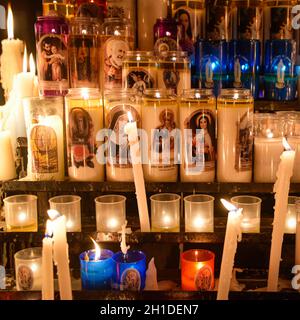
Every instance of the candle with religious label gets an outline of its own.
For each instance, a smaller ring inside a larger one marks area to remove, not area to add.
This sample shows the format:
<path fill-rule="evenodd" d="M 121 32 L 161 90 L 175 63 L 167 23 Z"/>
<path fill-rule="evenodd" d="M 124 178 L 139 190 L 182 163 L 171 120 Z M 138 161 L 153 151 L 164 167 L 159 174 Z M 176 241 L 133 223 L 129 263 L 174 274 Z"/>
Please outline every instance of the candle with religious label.
<path fill-rule="evenodd" d="M 135 184 L 137 201 L 140 220 L 141 230 L 143 232 L 150 232 L 150 226 L 148 209 L 147 202 L 147 198 L 145 186 L 144 175 L 142 165 L 141 155 L 139 141 L 138 136 L 137 123 L 133 119 L 131 112 L 128 112 L 128 117 L 129 123 L 126 124 L 124 130 L 128 137 L 128 141 L 129 141 L 132 164 L 134 180 Z"/>
<path fill-rule="evenodd" d="M 137 128 L 141 128 L 141 107 L 139 99 L 136 96 L 134 90 L 116 89 L 108 92 L 105 96 L 104 117 L 105 115 L 105 127 L 112 131 L 108 138 L 108 148 L 106 166 L 106 176 L 108 181 L 119 181 L 132 182 L 134 179 L 133 174 L 131 157 L 129 157 L 129 147 L 128 138 L 125 131 L 125 127 L 129 120 L 128 118 L 129 112 L 133 120 L 136 122 Z"/>
<path fill-rule="evenodd" d="M 101 28 L 100 70 L 103 70 L 100 74 L 100 86 L 103 92 L 122 87 L 122 66 L 127 51 L 133 50 L 134 44 L 134 40 L 132 26 L 126 19 L 112 18 L 106 18 Z"/>
<path fill-rule="evenodd" d="M 75 16 L 74 15 L 75 11 L 74 1 L 72 0 L 43 0 L 43 16 L 55 15 L 59 16 L 63 16 L 69 19 L 70 19 Z"/>
<path fill-rule="evenodd" d="M 170 89 L 174 90 L 174 93 L 179 95 L 182 94 L 183 90 L 191 89 L 191 69 L 190 60 L 186 52 L 174 51 L 161 51 L 158 61 L 157 70 L 157 78 L 158 88 L 165 89 Z"/>
<path fill-rule="evenodd" d="M 189 250 L 181 254 L 181 275 L 182 289 L 186 291 L 209 291 L 214 289 L 214 266 L 215 254 L 211 251 L 199 249 L 198 250 Z"/>
<path fill-rule="evenodd" d="M 283 116 L 272 114 L 266 114 L 260 113 L 254 115 L 255 128 L 254 151 L 254 181 L 258 183 L 274 183 L 276 180 L 276 175 L 280 161 L 280 156 L 284 149 L 282 143 L 282 139 L 284 135 L 284 126 L 285 124 Z"/>
<path fill-rule="evenodd" d="M 54 300 L 54 285 L 53 264 L 53 240 L 52 235 L 53 237 L 52 222 L 49 220 L 47 220 L 45 237 L 44 237 L 43 241 L 42 252 L 42 300 Z"/>
<path fill-rule="evenodd" d="M 183 147 L 181 159 L 180 172 L 181 182 L 213 182 L 215 178 L 215 164 L 217 151 L 216 138 L 216 101 L 211 90 L 196 90 L 184 90 L 183 94 L 180 97 L 180 106 L 179 110 L 180 118 L 180 128 L 183 135 Z"/>
<path fill-rule="evenodd" d="M 95 246 L 95 250 L 91 250 L 81 253 L 80 256 L 81 274 L 82 288 L 86 290 L 97 290 L 110 289 L 111 287 L 112 278 L 114 265 L 113 262 L 112 257 L 114 253 L 112 251 L 105 249 L 101 249 L 95 240 L 92 240 Z"/>
<path fill-rule="evenodd" d="M 134 89 L 138 95 L 142 95 L 146 89 L 152 89 L 157 87 L 157 59 L 154 55 L 154 52 L 140 51 L 128 51 L 123 62 L 123 66 L 122 77 L 123 88 L 127 89 L 130 88 Z"/>
<path fill-rule="evenodd" d="M 112 285 L 113 289 L 125 290 L 132 291 L 138 291 L 143 290 L 145 286 L 146 274 L 146 257 L 144 253 L 140 251 L 129 251 L 130 246 L 126 246 L 126 229 L 127 221 L 122 227 L 121 247 L 121 251 L 113 255 L 114 270 L 112 279 L 113 283 Z"/>
<path fill-rule="evenodd" d="M 146 90 L 143 97 L 142 116 L 142 127 L 147 134 L 148 142 L 148 156 L 144 165 L 144 170 L 145 180 L 151 182 L 176 182 L 178 173 L 178 166 L 177 166 L 179 154 L 177 134 L 179 125 L 178 112 L 178 104 L 172 90 Z"/>
<path fill-rule="evenodd" d="M 217 101 L 218 127 L 218 153 L 217 172 L 218 182 L 251 182 L 252 178 L 253 139 L 253 118 L 254 102 L 249 90 L 243 89 L 223 89 Z"/>
<path fill-rule="evenodd" d="M 84 88 L 80 89 L 70 89 L 69 94 L 65 97 L 66 107 L 67 146 L 68 164 L 68 172 L 71 180 L 78 181 L 104 181 L 104 164 L 100 163 L 96 157 L 97 150 L 99 146 L 96 137 L 99 132 L 103 127 L 103 109 L 101 100 L 101 96 L 98 89 L 91 89 Z"/>
<path fill-rule="evenodd" d="M 220 274 L 218 287 L 217 300 L 228 300 L 229 293 L 232 274 L 237 247 L 238 241 L 240 242 L 242 238 L 241 224 L 242 218 L 242 213 L 243 209 L 238 209 L 230 203 L 223 199 L 220 199 L 222 203 L 229 212 L 228 217 L 224 242 Z"/>
<path fill-rule="evenodd" d="M 68 46 L 67 48 L 69 29 L 68 24 L 64 18 L 59 16 L 42 16 L 44 17 L 39 17 L 35 25 L 35 32 L 37 52 L 37 66 L 39 82 L 40 94 L 44 96 L 56 96 L 65 95 L 69 87 L 69 75 L 68 70 L 69 66 L 68 61 Z"/>
<path fill-rule="evenodd" d="M 9 4 L 8 9 L 7 25 L 8 35 L 8 39 L 2 40 L 1 45 L 2 43 L 2 53 L 0 61 L 0 67 L 1 80 L 2 86 L 5 92 L 5 95 L 8 97 L 13 87 L 14 76 L 22 71 L 22 62 L 23 42 L 18 39 L 14 39 L 14 26 L 13 13 Z"/>
<path fill-rule="evenodd" d="M 66 220 L 65 216 L 61 216 L 56 210 L 48 210 L 48 214 L 52 222 L 53 234 L 53 244 L 54 258 L 54 262 L 57 267 L 58 283 L 59 283 L 60 299 L 63 300 L 72 300 L 72 292 L 71 279 L 69 265 L 69 259 L 68 246 L 66 234 Z"/>
<path fill-rule="evenodd" d="M 268 283 L 268 291 L 277 291 L 278 287 L 279 268 L 280 266 L 282 247 L 285 224 L 287 213 L 288 202 L 288 198 L 290 186 L 290 180 L 292 176 L 294 168 L 295 151 L 291 150 L 285 138 L 283 140 L 283 144 L 286 151 L 282 152 L 281 159 L 277 173 L 277 178 L 276 182 L 274 186 L 275 198 L 275 208 L 273 225 L 272 240 L 269 264 Z"/>
<path fill-rule="evenodd" d="M 65 173 L 64 170 L 64 143 L 63 120 L 63 98 L 59 97 L 47 97 L 43 98 L 30 98 L 24 99 L 25 120 L 27 129 L 28 147 L 28 157 L 27 176 L 29 180 L 64 180 Z"/>

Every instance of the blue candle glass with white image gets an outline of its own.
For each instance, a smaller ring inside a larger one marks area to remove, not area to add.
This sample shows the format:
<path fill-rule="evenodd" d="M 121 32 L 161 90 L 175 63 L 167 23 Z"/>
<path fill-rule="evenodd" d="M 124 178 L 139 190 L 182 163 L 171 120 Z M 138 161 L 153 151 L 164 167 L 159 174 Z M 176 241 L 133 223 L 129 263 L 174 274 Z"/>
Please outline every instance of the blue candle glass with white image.
<path fill-rule="evenodd" d="M 111 289 L 112 276 L 114 271 L 114 263 L 112 259 L 114 254 L 111 250 L 102 249 L 100 255 L 97 250 L 91 250 L 81 253 L 80 256 L 81 274 L 82 288 L 85 290 Z"/>
<path fill-rule="evenodd" d="M 131 250 L 133 251 L 128 251 L 126 255 L 121 252 L 116 253 L 112 258 L 114 265 L 114 269 L 112 281 L 112 287 L 119 290 L 124 291 L 138 291 L 143 290 L 145 286 L 146 274 L 146 257 L 144 253 L 140 251 L 135 251 Z"/>

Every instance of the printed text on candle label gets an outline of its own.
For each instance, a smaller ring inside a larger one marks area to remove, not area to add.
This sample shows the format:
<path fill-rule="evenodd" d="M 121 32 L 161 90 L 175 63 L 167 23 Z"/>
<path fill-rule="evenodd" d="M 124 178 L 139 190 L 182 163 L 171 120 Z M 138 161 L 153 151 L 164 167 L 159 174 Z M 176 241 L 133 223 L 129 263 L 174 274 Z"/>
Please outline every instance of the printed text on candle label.
<path fill-rule="evenodd" d="M 5 289 L 5 268 L 2 266 L 0 266 L 0 289 Z"/>
<path fill-rule="evenodd" d="M 131 318 L 134 314 L 155 315 L 196 315 L 198 311 L 198 305 L 189 305 L 191 304 L 183 305 L 173 305 L 169 304 L 163 305 L 143 305 L 145 306 L 140 308 L 136 307 L 124 307 L 118 306 L 116 307 L 109 304 L 106 306 L 102 306 L 100 309 L 100 315 L 108 315 L 125 316 Z"/>
<path fill-rule="evenodd" d="M 292 270 L 292 273 L 295 274 L 295 275 L 292 280 L 292 288 L 295 290 L 299 290 L 300 288 L 300 265 L 295 265 Z"/>

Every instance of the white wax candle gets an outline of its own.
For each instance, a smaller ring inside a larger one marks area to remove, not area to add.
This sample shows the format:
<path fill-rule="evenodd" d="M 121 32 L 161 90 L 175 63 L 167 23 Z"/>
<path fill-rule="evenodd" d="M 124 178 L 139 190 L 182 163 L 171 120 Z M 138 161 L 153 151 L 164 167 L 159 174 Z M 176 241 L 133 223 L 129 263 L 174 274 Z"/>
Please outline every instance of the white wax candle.
<path fill-rule="evenodd" d="M 125 126 L 124 130 L 128 137 L 129 142 L 130 146 L 130 151 L 132 163 L 134 179 L 139 213 L 141 229 L 142 232 L 150 232 L 150 225 L 146 194 L 144 177 L 142 165 L 141 160 L 140 146 L 139 146 L 137 126 L 136 122 L 130 122 Z M 131 113 L 128 113 L 128 119 L 132 121 L 132 117 Z"/>
<path fill-rule="evenodd" d="M 295 150 L 296 153 L 295 158 L 295 163 L 293 175 L 291 181 L 293 183 L 300 183 L 300 172 L 299 168 L 300 162 L 300 137 L 289 137 L 288 140 L 288 142 L 292 149 Z"/>
<path fill-rule="evenodd" d="M 16 173 L 15 164 L 12 146 L 11 141 L 11 136 L 9 131 L 0 131 L 0 148 L 1 152 L 0 163 L 0 181 L 4 181 L 13 179 L 16 177 Z"/>
<path fill-rule="evenodd" d="M 237 242 L 241 241 L 242 235 L 241 227 L 242 215 L 242 209 L 238 209 L 226 201 L 222 199 L 223 205 L 230 211 L 228 215 L 227 225 L 223 250 L 222 260 L 220 274 L 219 283 L 218 287 L 217 300 L 228 300 L 229 291 L 234 264 L 234 260 L 237 249 Z"/>
<path fill-rule="evenodd" d="M 285 224 L 287 213 L 288 202 L 288 198 L 290 186 L 290 180 L 293 174 L 295 155 L 295 151 L 291 150 L 283 152 L 281 156 L 281 162 L 280 162 L 277 174 L 277 180 L 274 186 L 275 198 L 275 207 L 273 227 L 272 240 L 271 248 L 269 265 L 268 284 L 268 291 L 277 291 L 278 285 L 279 270 L 280 264 L 282 247 L 284 232 Z M 284 140 L 284 144 L 287 144 L 285 138 Z M 290 147 L 287 145 L 286 150 Z"/>
<path fill-rule="evenodd" d="M 48 214 L 52 221 L 53 232 L 54 250 L 54 260 L 57 267 L 58 278 L 60 294 L 60 300 L 72 300 L 72 292 L 70 271 L 69 266 L 69 262 L 68 247 L 66 233 L 66 220 L 65 216 L 61 216 L 57 211 L 53 210 L 49 210 Z"/>
<path fill-rule="evenodd" d="M 42 260 L 42 300 L 54 300 L 54 288 L 53 265 L 53 250 L 52 227 L 52 222 L 49 220 L 47 220 L 46 235 L 44 239 L 43 238 Z"/>

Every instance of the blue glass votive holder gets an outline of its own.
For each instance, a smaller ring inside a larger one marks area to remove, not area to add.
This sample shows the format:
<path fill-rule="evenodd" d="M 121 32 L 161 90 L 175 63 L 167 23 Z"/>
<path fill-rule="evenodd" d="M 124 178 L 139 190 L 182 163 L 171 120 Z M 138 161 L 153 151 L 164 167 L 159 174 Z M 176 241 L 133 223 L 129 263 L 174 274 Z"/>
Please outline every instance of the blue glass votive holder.
<path fill-rule="evenodd" d="M 115 253 L 112 258 L 114 265 L 114 270 L 112 282 L 113 282 L 112 287 L 115 289 L 123 291 L 136 291 L 143 290 L 145 286 L 146 274 L 146 257 L 144 253 L 140 251 L 128 251 L 125 257 L 122 252 Z"/>
<path fill-rule="evenodd" d="M 229 44 L 229 86 L 233 88 L 245 88 L 250 90 L 254 98 L 257 99 L 259 96 L 259 86 L 261 63 L 261 42 L 258 40 L 232 40 Z"/>
<path fill-rule="evenodd" d="M 267 40 L 265 44 L 265 74 L 264 78 L 265 88 L 265 98 L 269 100 L 284 101 L 295 100 L 297 96 L 297 82 L 298 78 L 295 71 L 296 57 L 296 40 L 279 40 Z"/>
<path fill-rule="evenodd" d="M 82 285 L 82 289 L 87 290 L 111 289 L 111 285 L 114 268 L 114 263 L 112 259 L 114 254 L 111 250 L 103 249 L 101 251 L 101 256 L 99 260 L 95 260 L 95 250 L 91 250 L 84 252 L 80 254 L 81 275 Z"/>

